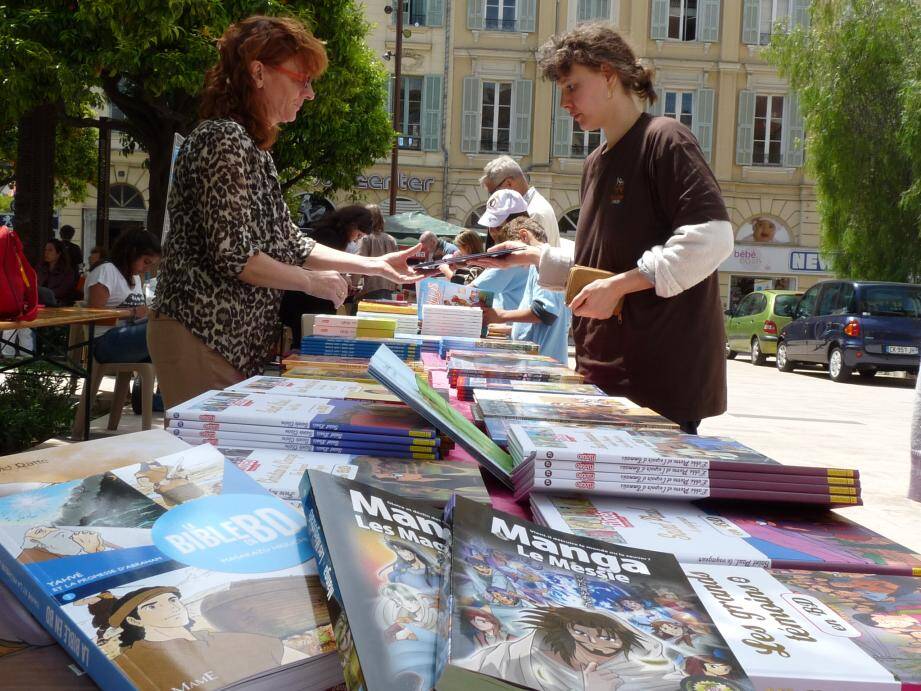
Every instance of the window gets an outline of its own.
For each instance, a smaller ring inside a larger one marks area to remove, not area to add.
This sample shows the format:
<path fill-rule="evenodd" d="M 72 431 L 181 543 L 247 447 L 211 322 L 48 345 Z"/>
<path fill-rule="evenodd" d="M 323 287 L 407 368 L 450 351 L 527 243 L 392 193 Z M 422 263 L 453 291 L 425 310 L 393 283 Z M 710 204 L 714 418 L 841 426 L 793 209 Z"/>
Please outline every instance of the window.
<path fill-rule="evenodd" d="M 512 99 L 512 84 L 508 82 L 502 82 L 482 81 L 482 97 L 480 143 L 480 152 L 509 152 L 510 148 L 511 115 Z"/>
<path fill-rule="evenodd" d="M 841 288 L 840 284 L 829 284 L 824 287 L 815 314 L 817 316 L 829 315 L 833 313 L 838 303 Z"/>
<path fill-rule="evenodd" d="M 698 0 L 670 0 L 668 11 L 668 27 L 667 38 L 685 41 L 696 41 L 697 27 L 697 10 Z"/>
<path fill-rule="evenodd" d="M 574 237 L 575 235 L 578 223 L 580 208 L 575 208 L 565 213 L 559 220 L 559 228 L 561 237 L 565 236 Z"/>
<path fill-rule="evenodd" d="M 771 38 L 774 27 L 778 22 L 787 22 L 790 12 L 790 0 L 760 0 L 759 5 L 758 31 L 759 39 L 759 44 L 766 45 L 770 43 Z"/>
<path fill-rule="evenodd" d="M 579 0 L 576 4 L 576 22 L 582 22 L 596 20 L 611 20 L 611 0 Z"/>
<path fill-rule="evenodd" d="M 808 289 L 800 301 L 796 309 L 796 317 L 807 317 L 812 316 L 816 300 L 818 293 L 822 286 L 820 284 Z"/>
<path fill-rule="evenodd" d="M 485 8 L 484 27 L 486 30 L 517 31 L 516 14 L 516 0 L 486 0 Z"/>
<path fill-rule="evenodd" d="M 663 95 L 664 105 L 663 116 L 670 117 L 676 119 L 689 128 L 693 128 L 693 107 L 694 93 L 689 91 L 676 91 L 666 90 Z"/>
<path fill-rule="evenodd" d="M 398 137 L 398 142 L 401 149 L 421 150 L 422 146 L 422 108 L 424 79 L 420 76 L 403 76 L 401 80 L 401 90 L 400 101 L 402 105 L 401 122 L 402 135 Z"/>
<path fill-rule="evenodd" d="M 144 209 L 145 205 L 143 197 L 139 191 L 134 186 L 127 184 L 114 184 L 110 186 L 109 201 L 112 208 Z"/>
<path fill-rule="evenodd" d="M 404 12 L 403 17 L 404 25 L 426 26 L 426 0 L 404 0 Z"/>
<path fill-rule="evenodd" d="M 784 96 L 772 95 L 757 95 L 755 101 L 753 165 L 783 165 L 782 146 L 784 101 Z"/>
<path fill-rule="evenodd" d="M 583 158 L 596 149 L 600 144 L 602 140 L 602 133 L 600 129 L 589 131 L 584 131 L 575 120 L 572 123 L 571 157 L 576 157 Z"/>

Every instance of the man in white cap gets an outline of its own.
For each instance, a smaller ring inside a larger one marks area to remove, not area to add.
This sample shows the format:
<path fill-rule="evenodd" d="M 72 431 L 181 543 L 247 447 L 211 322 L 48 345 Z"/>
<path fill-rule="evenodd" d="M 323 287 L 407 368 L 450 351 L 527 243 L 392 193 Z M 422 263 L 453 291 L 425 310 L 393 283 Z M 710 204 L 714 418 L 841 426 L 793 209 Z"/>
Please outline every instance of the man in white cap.
<path fill-rule="evenodd" d="M 526 203 L 529 216 L 539 222 L 547 235 L 549 244 L 555 247 L 559 245 L 560 234 L 555 212 L 550 204 L 528 181 L 518 163 L 510 156 L 504 155 L 491 160 L 484 168 L 484 174 L 479 181 L 490 195 L 499 190 L 506 189 L 515 191 L 523 197 Z"/>
<path fill-rule="evenodd" d="M 515 267 L 511 269 L 486 269 L 468 285 L 493 293 L 494 297 L 493 307 L 501 309 L 513 309 L 517 308 L 524 294 L 528 279 L 528 271 L 526 267 Z M 511 239 L 517 240 L 519 236 L 507 237 L 503 230 L 506 223 L 515 218 L 528 216 L 526 200 L 518 192 L 508 189 L 501 189 L 494 192 L 488 200 L 485 212 L 477 222 L 482 226 L 486 226 L 494 242 L 499 243 Z"/>

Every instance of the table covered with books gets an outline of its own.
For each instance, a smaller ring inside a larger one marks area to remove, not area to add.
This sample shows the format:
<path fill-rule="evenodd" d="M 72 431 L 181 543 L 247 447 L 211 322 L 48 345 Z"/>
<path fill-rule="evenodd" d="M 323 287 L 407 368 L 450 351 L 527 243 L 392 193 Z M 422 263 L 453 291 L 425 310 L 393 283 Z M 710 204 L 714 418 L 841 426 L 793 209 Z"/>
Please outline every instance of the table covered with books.
<path fill-rule="evenodd" d="M 401 333 L 368 303 L 380 334 L 355 336 L 361 321 L 326 320 L 285 360 L 284 377 L 258 376 L 167 410 L 167 428 L 0 458 L 0 562 L 10 639 L 21 648 L 0 657 L 0 672 L 23 651 L 52 649 L 48 688 L 177 688 L 421 689 L 522 688 L 547 689 L 911 689 L 921 684 L 921 556 L 829 510 L 861 503 L 861 479 L 854 469 L 782 464 L 729 438 L 685 436 L 653 411 L 604 395 L 563 364 L 544 360 L 530 343 Z M 70 673 L 58 645 L 92 680 Z"/>

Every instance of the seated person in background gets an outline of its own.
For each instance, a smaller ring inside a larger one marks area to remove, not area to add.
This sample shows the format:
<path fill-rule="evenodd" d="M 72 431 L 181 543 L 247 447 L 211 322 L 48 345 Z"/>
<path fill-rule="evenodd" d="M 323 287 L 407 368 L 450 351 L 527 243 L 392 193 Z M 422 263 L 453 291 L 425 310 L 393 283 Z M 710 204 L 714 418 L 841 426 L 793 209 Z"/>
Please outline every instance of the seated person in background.
<path fill-rule="evenodd" d="M 108 255 L 106 249 L 101 246 L 94 246 L 91 250 L 88 259 L 89 272 L 91 271 L 107 259 Z"/>
<path fill-rule="evenodd" d="M 470 265 L 453 265 L 443 264 L 438 267 L 444 277 L 453 282 L 464 285 L 473 281 L 484 269 Z M 484 244 L 480 234 L 473 230 L 467 229 L 455 236 L 454 243 L 459 249 L 452 256 L 477 254 L 484 252 Z"/>
<path fill-rule="evenodd" d="M 80 274 L 80 269 L 83 262 L 83 255 L 80 246 L 72 242 L 76 230 L 70 225 L 62 225 L 59 232 L 60 240 L 64 248 L 65 253 L 68 257 L 70 266 L 76 274 Z"/>
<path fill-rule="evenodd" d="M 515 340 L 531 340 L 539 345 L 540 353 L 554 358 L 563 364 L 568 364 L 568 334 L 571 317 L 570 311 L 564 303 L 563 293 L 542 288 L 539 284 L 537 267 L 531 265 L 523 297 L 516 309 L 484 308 L 484 321 L 491 323 L 512 323 L 511 337 Z M 504 229 L 506 236 L 536 247 L 547 243 L 547 237 L 541 226 L 532 218 L 520 217 L 506 223 Z"/>
<path fill-rule="evenodd" d="M 443 239 L 438 237 L 431 231 L 424 231 L 420 236 L 420 241 L 426 254 L 426 261 L 431 261 L 443 258 L 444 256 L 457 252 L 458 248 L 454 244 L 450 243 Z"/>
<path fill-rule="evenodd" d="M 529 273 L 527 266 L 517 266 L 509 269 L 488 268 L 478 275 L 469 285 L 494 294 L 493 308 L 501 309 L 517 309 L 523 296 Z M 500 189 L 491 195 L 487 203 L 486 211 L 478 221 L 479 225 L 486 226 L 494 243 L 500 243 L 510 239 L 517 240 L 518 236 L 508 237 L 504 225 L 509 221 L 519 217 L 527 217 L 527 203 L 517 191 L 506 189 Z"/>
<path fill-rule="evenodd" d="M 361 239 L 357 252 L 360 256 L 377 257 L 397 251 L 398 247 L 396 240 L 389 234 L 384 231 L 384 221 L 379 207 L 375 204 L 369 204 L 365 207 L 371 214 L 372 219 L 370 232 Z M 355 300 L 366 299 L 391 299 L 394 291 L 399 290 L 400 286 L 384 278 L 376 276 L 365 276 L 362 290 Z"/>
<path fill-rule="evenodd" d="M 373 213 L 363 205 L 347 205 L 327 214 L 318 219 L 312 228 L 305 230 L 306 234 L 320 244 L 344 252 L 354 243 L 359 243 L 373 228 Z M 292 330 L 292 342 L 297 348 L 302 337 L 301 326 L 301 314 L 336 314 L 336 306 L 330 301 L 298 291 L 284 291 L 281 303 L 279 318 L 284 325 Z"/>
<path fill-rule="evenodd" d="M 48 289 L 43 303 L 50 306 L 73 304 L 74 300 L 73 292 L 78 276 L 71 264 L 68 252 L 61 240 L 51 239 L 45 245 L 43 257 L 37 268 L 38 283 L 40 288 Z M 53 293 L 53 301 L 47 298 Z"/>
<path fill-rule="evenodd" d="M 147 310 L 141 277 L 157 265 L 161 256 L 160 242 L 153 234 L 143 229 L 131 229 L 122 233 L 113 245 L 110 260 L 101 263 L 87 275 L 84 288 L 86 305 L 91 308 L 130 308 L 132 313 L 128 319 L 121 320 L 114 326 L 96 326 L 95 359 L 101 363 L 134 362 L 149 362 L 150 358 L 146 340 L 147 322 Z"/>

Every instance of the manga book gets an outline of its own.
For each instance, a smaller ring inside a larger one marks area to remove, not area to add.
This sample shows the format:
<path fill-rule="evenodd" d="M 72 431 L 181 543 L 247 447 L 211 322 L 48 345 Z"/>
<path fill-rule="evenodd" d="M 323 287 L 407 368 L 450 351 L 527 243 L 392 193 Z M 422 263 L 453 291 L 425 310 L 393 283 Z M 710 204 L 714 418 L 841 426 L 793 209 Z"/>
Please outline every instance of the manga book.
<path fill-rule="evenodd" d="M 624 398 L 600 396 L 585 396 L 524 391 L 479 390 L 475 392 L 474 399 L 485 417 L 508 417 L 520 419 L 551 419 L 565 423 L 570 421 L 584 423 L 588 422 L 600 425 L 608 425 L 641 427 L 645 426 L 678 431 L 677 425 L 650 409 L 639 406 Z"/>
<path fill-rule="evenodd" d="M 443 278 L 425 278 L 417 286 L 417 316 L 420 321 L 423 317 L 423 306 L 429 304 L 474 307 L 492 307 L 493 301 L 493 293 L 489 291 L 482 291 L 475 287 L 453 283 Z"/>
<path fill-rule="evenodd" d="M 371 384 L 322 378 L 286 377 L 277 377 L 258 375 L 230 386 L 224 390 L 248 393 L 256 393 L 350 400 L 365 400 L 398 403 L 399 400 L 378 383 Z"/>
<path fill-rule="evenodd" d="M 440 508 L 456 493 L 478 502 L 488 504 L 490 500 L 477 465 L 469 462 L 449 461 L 417 461 L 401 458 L 387 458 L 374 456 L 316 453 L 257 449 L 232 460 L 236 465 L 276 496 L 288 501 L 300 502 L 299 485 L 306 470 L 319 470 L 360 482 L 379 489 Z"/>
<path fill-rule="evenodd" d="M 450 633 L 439 659 L 446 665 L 436 688 L 443 691 L 466 690 L 487 685 L 491 688 L 529 688 L 544 691 L 586 691 L 603 688 L 624 691 L 753 689 L 735 656 L 672 555 L 623 547 L 553 531 L 458 498 L 449 508 L 452 528 L 450 583 Z"/>
<path fill-rule="evenodd" d="M 323 690 L 341 680 L 325 603 L 302 514 L 270 494 L 210 446 L 201 447 L 2 498 L 0 506 L 0 578 L 97 684 L 106 689 L 202 689 L 245 688 L 269 676 L 282 685 L 297 678 L 311 688 Z"/>
<path fill-rule="evenodd" d="M 591 384 L 569 384 L 558 382 L 546 382 L 504 379 L 493 379 L 482 377 L 468 377 L 460 376 L 456 382 L 458 400 L 473 401 L 477 390 L 491 390 L 509 392 L 535 392 L 565 394 L 576 396 L 603 396 L 607 395 L 599 388 Z"/>
<path fill-rule="evenodd" d="M 308 469 L 300 485 L 306 519 L 326 596 L 346 684 L 350 690 L 420 691 L 433 688 L 436 677 L 436 651 L 439 626 L 445 626 L 439 607 L 442 573 L 447 557 L 449 533 L 436 509 L 360 483 Z"/>
<path fill-rule="evenodd" d="M 810 511 L 801 506 L 794 510 L 769 507 L 735 507 L 709 503 L 694 503 L 592 496 L 573 497 L 533 494 L 530 501 L 535 521 L 561 531 L 618 544 L 671 552 L 683 564 L 712 564 L 921 576 L 921 555 L 831 511 Z"/>

